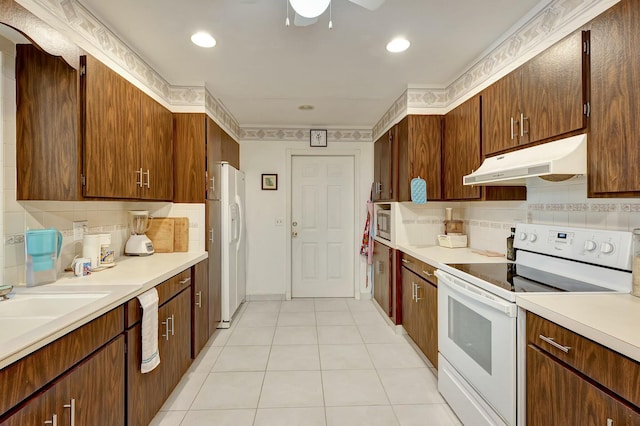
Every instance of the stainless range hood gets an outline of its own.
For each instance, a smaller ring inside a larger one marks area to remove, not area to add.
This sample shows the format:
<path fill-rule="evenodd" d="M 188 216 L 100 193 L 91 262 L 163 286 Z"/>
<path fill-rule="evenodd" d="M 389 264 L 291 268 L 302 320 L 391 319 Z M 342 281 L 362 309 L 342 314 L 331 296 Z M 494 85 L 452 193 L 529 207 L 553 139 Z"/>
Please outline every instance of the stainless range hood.
<path fill-rule="evenodd" d="M 524 186 L 528 177 L 541 177 L 553 175 L 566 175 L 587 174 L 587 151 L 586 147 L 587 139 L 586 134 L 575 136 L 496 156 L 487 158 L 477 170 L 463 178 L 464 185 L 507 186 Z"/>

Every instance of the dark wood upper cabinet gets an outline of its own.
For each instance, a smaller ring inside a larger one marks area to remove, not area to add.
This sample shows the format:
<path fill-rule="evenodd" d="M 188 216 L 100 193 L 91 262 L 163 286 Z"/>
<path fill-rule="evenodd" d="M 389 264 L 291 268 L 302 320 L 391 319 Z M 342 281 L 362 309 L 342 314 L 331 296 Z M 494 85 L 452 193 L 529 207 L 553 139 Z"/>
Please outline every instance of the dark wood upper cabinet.
<path fill-rule="evenodd" d="M 81 164 L 79 160 L 81 149 L 78 137 L 78 73 L 61 59 L 44 52 L 32 45 L 17 44 L 16 49 L 16 122 L 17 200 L 76 200 L 81 196 L 80 175 Z"/>
<path fill-rule="evenodd" d="M 394 187 L 395 183 L 394 174 L 397 170 L 397 146 L 395 142 L 396 127 L 394 126 L 382 135 L 374 144 L 374 187 L 373 189 L 374 201 L 394 201 Z"/>
<path fill-rule="evenodd" d="M 487 156 L 531 143 L 543 141 L 586 128 L 588 92 L 587 80 L 589 67 L 588 52 L 589 32 L 577 31 L 562 40 L 529 61 L 482 92 L 482 125 L 483 155 Z"/>
<path fill-rule="evenodd" d="M 203 202 L 207 199 L 216 199 L 220 196 L 212 193 L 212 185 L 217 162 L 225 161 L 239 170 L 239 144 L 204 113 L 180 113 L 174 115 L 174 202 L 195 203 Z"/>
<path fill-rule="evenodd" d="M 88 55 L 81 58 L 86 71 L 82 79 L 83 101 L 85 162 L 84 167 L 85 182 L 84 195 L 88 197 L 127 198 L 137 198 L 143 176 L 140 161 L 140 91 L 122 77 L 93 57 Z"/>
<path fill-rule="evenodd" d="M 173 194 L 173 114 L 157 102 L 145 94 L 141 94 L 141 165 L 143 169 L 143 185 L 140 198 L 156 200 L 172 200 Z"/>
<path fill-rule="evenodd" d="M 411 201 L 411 179 L 418 177 L 425 179 L 427 186 L 427 200 L 442 200 L 441 156 L 442 134 L 442 116 L 432 115 L 409 115 L 396 125 L 396 138 L 398 146 L 398 201 Z"/>
<path fill-rule="evenodd" d="M 481 195 L 480 187 L 463 186 L 463 177 L 478 168 L 481 163 L 480 140 L 480 96 L 475 96 L 446 114 L 444 118 L 443 163 L 444 197 L 448 200 L 479 199 Z"/>
<path fill-rule="evenodd" d="M 640 62 L 638 56 L 638 46 L 640 46 L 640 3 L 636 0 L 623 0 L 593 20 L 588 26 L 591 32 L 591 105 L 590 128 L 587 147 L 588 151 L 588 193 L 590 197 L 640 197 L 640 175 L 637 170 L 640 159 L 639 141 L 640 137 L 640 102 Z"/>
<path fill-rule="evenodd" d="M 206 137 L 206 124 L 203 114 L 181 113 L 175 113 L 174 119 L 174 202 L 182 203 L 193 202 L 204 202 L 206 189 L 205 175 L 206 151 L 205 145 Z"/>

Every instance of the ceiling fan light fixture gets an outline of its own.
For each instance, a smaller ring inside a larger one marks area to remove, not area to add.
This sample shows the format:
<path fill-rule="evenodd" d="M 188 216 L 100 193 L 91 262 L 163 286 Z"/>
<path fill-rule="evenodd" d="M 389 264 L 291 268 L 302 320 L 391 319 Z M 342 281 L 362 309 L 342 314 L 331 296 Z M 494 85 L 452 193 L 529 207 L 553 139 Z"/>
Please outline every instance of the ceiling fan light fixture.
<path fill-rule="evenodd" d="M 216 40 L 209 34 L 205 32 L 197 32 L 191 36 L 191 41 L 198 46 L 206 48 L 210 48 L 216 46 Z"/>
<path fill-rule="evenodd" d="M 290 3 L 295 12 L 299 15 L 306 18 L 314 18 L 320 16 L 327 8 L 332 0 L 289 0 Z"/>
<path fill-rule="evenodd" d="M 408 40 L 402 37 L 398 37 L 389 42 L 386 46 L 386 50 L 392 53 L 398 53 L 406 51 L 410 46 L 411 44 Z"/>

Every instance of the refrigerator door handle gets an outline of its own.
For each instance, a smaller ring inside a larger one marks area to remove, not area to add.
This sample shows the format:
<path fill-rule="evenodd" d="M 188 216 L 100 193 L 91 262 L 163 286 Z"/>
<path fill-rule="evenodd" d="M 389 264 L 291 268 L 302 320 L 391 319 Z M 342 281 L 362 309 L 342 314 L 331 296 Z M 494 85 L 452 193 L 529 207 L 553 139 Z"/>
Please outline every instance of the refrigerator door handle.
<path fill-rule="evenodd" d="M 244 222 L 244 215 L 243 208 L 242 204 L 237 196 L 236 195 L 236 200 L 238 212 L 238 216 L 236 225 L 237 227 L 237 240 L 240 241 L 244 238 L 243 234 Z"/>

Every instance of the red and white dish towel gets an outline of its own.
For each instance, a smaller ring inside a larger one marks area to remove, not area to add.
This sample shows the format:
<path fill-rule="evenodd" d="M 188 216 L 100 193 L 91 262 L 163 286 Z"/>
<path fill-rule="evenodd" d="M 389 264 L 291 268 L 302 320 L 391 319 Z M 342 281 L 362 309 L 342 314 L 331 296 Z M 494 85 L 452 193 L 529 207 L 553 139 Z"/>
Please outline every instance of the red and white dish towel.
<path fill-rule="evenodd" d="M 154 288 L 138 296 L 142 310 L 141 339 L 142 354 L 141 373 L 147 373 L 151 371 L 160 364 L 160 358 L 158 350 L 158 307 L 159 299 L 157 290 Z"/>

